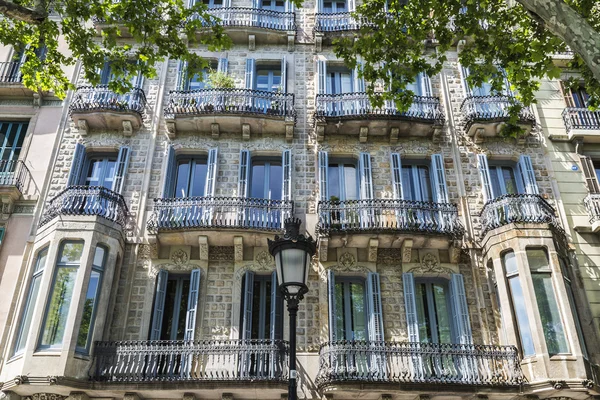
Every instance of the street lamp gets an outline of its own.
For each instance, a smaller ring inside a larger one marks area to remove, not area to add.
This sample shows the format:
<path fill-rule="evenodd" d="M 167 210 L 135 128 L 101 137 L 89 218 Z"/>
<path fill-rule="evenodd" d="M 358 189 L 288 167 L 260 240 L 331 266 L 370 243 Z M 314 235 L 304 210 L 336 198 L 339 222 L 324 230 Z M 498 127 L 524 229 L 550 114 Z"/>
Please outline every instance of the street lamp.
<path fill-rule="evenodd" d="M 290 319 L 290 334 L 289 340 L 290 344 L 289 375 L 288 400 L 297 400 L 296 344 L 296 324 L 299 302 L 308 291 L 307 282 L 311 259 L 316 251 L 316 243 L 310 235 L 305 236 L 300 233 L 301 220 L 297 218 L 289 218 L 284 221 L 285 232 L 283 237 L 275 236 L 275 240 L 268 240 L 269 251 L 275 259 L 279 288 L 286 301 Z"/>

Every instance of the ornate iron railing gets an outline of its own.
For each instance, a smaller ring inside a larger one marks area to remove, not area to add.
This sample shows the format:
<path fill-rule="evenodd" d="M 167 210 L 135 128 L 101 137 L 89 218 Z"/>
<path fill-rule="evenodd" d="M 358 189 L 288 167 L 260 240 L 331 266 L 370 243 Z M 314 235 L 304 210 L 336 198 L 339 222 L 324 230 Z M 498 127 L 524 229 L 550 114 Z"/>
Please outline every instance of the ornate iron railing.
<path fill-rule="evenodd" d="M 283 229 L 283 220 L 293 215 L 293 201 L 250 198 L 222 197 L 189 197 L 187 198 L 159 198 L 155 199 L 154 211 L 148 223 L 148 230 L 154 232 L 168 230 L 177 230 L 195 228 L 230 228 L 268 230 L 278 231 Z"/>
<path fill-rule="evenodd" d="M 419 383 L 452 384 L 486 386 L 518 386 L 524 381 L 517 349 L 513 346 L 446 344 L 399 342 L 372 342 L 340 341 L 323 344 L 320 349 L 320 368 L 315 383 L 320 387 L 330 384 L 349 382 L 402 383 Z"/>
<path fill-rule="evenodd" d="M 216 7 L 208 9 L 208 13 L 220 20 L 220 25 L 226 27 L 253 27 L 271 30 L 284 31 L 296 31 L 295 12 L 287 12 L 277 11 L 255 8 L 233 7 Z"/>
<path fill-rule="evenodd" d="M 136 113 L 142 116 L 146 105 L 146 99 L 144 91 L 140 88 L 133 88 L 130 92 L 123 94 L 118 94 L 108 89 L 108 85 L 101 85 L 97 86 L 82 86 L 78 87 L 75 93 L 74 99 L 70 106 L 70 112 L 75 113 L 97 111 L 131 112 Z"/>
<path fill-rule="evenodd" d="M 584 204 L 587 210 L 589 216 L 589 220 L 590 224 L 600 221 L 600 194 L 589 194 L 584 200 Z"/>
<path fill-rule="evenodd" d="M 294 95 L 290 93 L 271 92 L 248 89 L 201 89 L 189 91 L 171 91 L 168 103 L 164 110 L 165 118 L 173 119 L 177 116 L 189 116 L 205 114 L 254 114 L 275 117 L 295 117 L 294 100 Z"/>
<path fill-rule="evenodd" d="M 554 209 L 550 204 L 539 195 L 529 194 L 514 194 L 512 195 L 503 195 L 487 202 L 484 206 L 480 216 L 482 227 L 482 235 L 493 229 L 512 223 L 548 223 L 562 230 Z"/>
<path fill-rule="evenodd" d="M 464 233 L 464 229 L 459 219 L 456 205 L 447 203 L 435 203 L 405 200 L 383 199 L 372 199 L 370 200 L 326 201 L 320 201 L 318 205 L 319 222 L 318 229 L 322 232 L 364 231 L 393 231 L 416 232 L 436 234 L 446 234 L 459 237 Z"/>
<path fill-rule="evenodd" d="M 5 186 L 15 186 L 22 194 L 32 182 L 31 173 L 25 164 L 20 160 L 0 160 L 0 187 Z"/>
<path fill-rule="evenodd" d="M 111 190 L 98 186 L 70 186 L 50 200 L 40 223 L 40 226 L 44 225 L 57 216 L 62 215 L 79 215 L 98 216 L 117 223 L 124 227 L 126 226 L 127 219 L 129 212 L 123 196 Z"/>
<path fill-rule="evenodd" d="M 18 61 L 11 61 L 7 62 L 0 62 L 0 83 L 13 83 L 18 84 L 22 82 L 22 76 L 20 70 L 22 64 Z"/>
<path fill-rule="evenodd" d="M 567 108 L 563 110 L 562 116 L 568 133 L 569 132 L 574 129 L 593 130 L 600 130 L 600 111 L 591 111 L 585 108 Z"/>
<path fill-rule="evenodd" d="M 361 21 L 358 20 L 353 17 L 350 12 L 343 12 L 339 13 L 315 13 L 315 24 L 314 31 L 319 32 L 337 32 L 358 30 L 362 25 Z"/>
<path fill-rule="evenodd" d="M 461 105 L 461 110 L 466 120 L 467 126 L 478 121 L 487 121 L 491 122 L 508 120 L 509 116 L 509 109 L 516 100 L 512 96 L 500 95 L 492 95 L 488 96 L 469 96 L 464 99 Z M 521 122 L 529 123 L 533 124 L 535 121 L 535 117 L 530 107 L 522 107 L 519 117 Z"/>
<path fill-rule="evenodd" d="M 316 98 L 316 118 L 326 118 L 330 117 L 346 119 L 360 117 L 375 119 L 403 118 L 443 124 L 445 117 L 438 98 L 433 97 L 415 96 L 413 102 L 408 110 L 404 112 L 398 111 L 393 101 L 386 101 L 382 107 L 375 108 L 372 105 L 367 94 L 363 92 L 355 93 L 331 94 L 318 94 Z"/>
<path fill-rule="evenodd" d="M 288 358 L 289 346 L 287 342 L 278 340 L 205 340 L 201 341 L 141 341 L 95 342 L 93 369 L 91 379 L 97 381 L 124 382 L 133 383 L 137 382 L 184 381 L 265 381 L 286 382 L 288 375 Z"/>

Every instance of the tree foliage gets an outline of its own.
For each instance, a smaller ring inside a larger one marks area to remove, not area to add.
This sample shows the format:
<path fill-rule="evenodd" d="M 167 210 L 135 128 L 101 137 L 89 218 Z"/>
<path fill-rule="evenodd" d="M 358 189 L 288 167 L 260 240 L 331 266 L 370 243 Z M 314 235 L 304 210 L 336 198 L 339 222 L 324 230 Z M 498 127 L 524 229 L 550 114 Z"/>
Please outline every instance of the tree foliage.
<path fill-rule="evenodd" d="M 62 98 L 71 85 L 61 66 L 81 63 L 82 73 L 86 80 L 95 85 L 100 83 L 99 71 L 105 62 L 110 62 L 113 76 L 108 86 L 112 91 L 123 92 L 131 88 L 131 79 L 139 73 L 148 78 L 156 77 L 156 64 L 167 57 L 186 61 L 190 72 L 198 71 L 209 66 L 207 61 L 193 52 L 190 45 L 199 44 L 213 51 L 228 47 L 231 41 L 224 33 L 219 21 L 208 13 L 205 5 L 200 2 L 189 8 L 184 0 L 70 0 L 66 1 L 30 0 L 10 1 L 0 0 L 0 11 L 4 17 L 0 22 L 0 43 L 25 50 L 26 57 L 21 69 L 24 85 L 35 90 L 50 91 Z M 44 58 L 36 57 L 36 49 L 44 47 L 46 51 Z M 66 47 L 58 41 L 60 36 L 66 41 Z"/>

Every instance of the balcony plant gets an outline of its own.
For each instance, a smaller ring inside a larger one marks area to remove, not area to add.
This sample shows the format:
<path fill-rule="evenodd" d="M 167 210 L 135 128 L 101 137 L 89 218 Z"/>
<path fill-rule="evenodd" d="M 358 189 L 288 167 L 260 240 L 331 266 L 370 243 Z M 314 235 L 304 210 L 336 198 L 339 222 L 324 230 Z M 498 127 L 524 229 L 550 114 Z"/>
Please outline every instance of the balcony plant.
<path fill-rule="evenodd" d="M 209 70 L 206 77 L 207 87 L 215 89 L 231 89 L 235 88 L 235 82 L 232 76 L 225 72 L 218 71 L 214 70 Z M 206 104 L 204 107 L 205 111 L 209 112 L 213 112 L 215 108 L 219 106 L 224 109 L 225 107 L 225 98 L 223 95 L 215 96 L 216 104 Z"/>

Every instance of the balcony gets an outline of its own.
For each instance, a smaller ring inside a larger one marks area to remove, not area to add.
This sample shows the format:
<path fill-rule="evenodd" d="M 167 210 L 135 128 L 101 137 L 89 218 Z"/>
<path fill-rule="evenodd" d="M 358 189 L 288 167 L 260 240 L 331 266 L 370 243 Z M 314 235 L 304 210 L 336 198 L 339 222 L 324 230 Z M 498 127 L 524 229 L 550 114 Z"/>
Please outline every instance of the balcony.
<path fill-rule="evenodd" d="M 319 94 L 316 98 L 316 106 L 315 119 L 318 139 L 322 140 L 324 136 L 333 134 L 358 135 L 361 142 L 366 142 L 369 136 L 389 136 L 390 142 L 395 143 L 399 136 L 432 137 L 436 139 L 440 133 L 445 120 L 444 114 L 441 108 L 439 99 L 434 97 L 415 96 L 411 107 L 405 112 L 399 112 L 392 101 L 386 101 L 382 107 L 378 108 L 373 107 L 366 93 L 344 93 L 342 94 Z"/>
<path fill-rule="evenodd" d="M 168 132 L 173 136 L 179 131 L 210 132 L 218 137 L 220 132 L 242 133 L 243 137 L 247 139 L 253 134 L 264 134 L 269 135 L 285 133 L 288 139 L 293 138 L 293 129 L 295 122 L 294 95 L 290 93 L 271 92 L 248 89 L 202 89 L 189 91 L 170 91 L 168 103 L 164 110 Z"/>
<path fill-rule="evenodd" d="M 390 384 L 390 388 L 398 388 L 413 389 L 436 390 L 436 385 L 450 384 L 455 388 L 484 387 L 488 388 L 498 387 L 505 391 L 517 392 L 524 379 L 517 350 L 514 346 L 450 344 L 395 342 L 364 342 L 342 341 L 323 344 L 320 350 L 320 361 L 316 384 L 322 390 L 334 390 L 338 393 L 347 391 L 355 396 L 357 390 L 369 391 L 363 384 Z M 447 386 L 437 386 L 437 390 L 448 390 Z"/>
<path fill-rule="evenodd" d="M 234 237 L 238 236 L 254 242 L 263 242 L 266 247 L 266 239 L 273 236 L 273 232 L 283 232 L 283 220 L 293 215 L 293 201 L 250 198 L 224 197 L 189 197 L 187 198 L 161 198 L 155 199 L 154 211 L 147 225 L 148 231 L 158 235 L 162 244 L 173 245 L 185 243 L 198 243 L 199 234 L 211 232 L 208 236 L 208 244 L 212 246 L 231 246 L 234 242 Z"/>
<path fill-rule="evenodd" d="M 0 214 L 3 218 L 7 218 L 12 212 L 15 202 L 23 198 L 23 196 L 29 193 L 31 188 L 35 187 L 30 171 L 22 161 L 18 160 L 0 160 L 0 205 L 2 205 L 2 214 Z"/>
<path fill-rule="evenodd" d="M 487 202 L 484 206 L 480 216 L 482 228 L 482 237 L 492 230 L 512 223 L 529 224 L 549 224 L 553 227 L 562 230 L 554 209 L 549 203 L 544 200 L 541 196 L 532 194 L 515 194 L 501 196 Z"/>
<path fill-rule="evenodd" d="M 21 61 L 9 61 L 7 62 L 0 62 L 0 96 L 11 96 L 28 97 L 33 95 L 34 91 L 25 87 L 22 82 L 22 76 L 20 71 L 21 65 Z"/>
<path fill-rule="evenodd" d="M 131 135 L 133 131 L 140 128 L 142 124 L 144 111 L 146 104 L 145 92 L 139 88 L 133 88 L 130 92 L 123 94 L 118 94 L 108 89 L 108 85 L 82 86 L 78 87 L 70 107 L 71 117 L 79 129 L 80 133 L 86 134 L 91 130 L 120 130 L 126 135 Z"/>
<path fill-rule="evenodd" d="M 199 382 L 216 384 L 213 389 L 218 390 L 229 383 L 234 385 L 241 383 L 263 386 L 267 383 L 281 384 L 284 389 L 288 378 L 288 359 L 289 345 L 286 341 L 256 340 L 204 340 L 202 341 L 144 341 L 96 342 L 94 349 L 93 369 L 90 374 L 92 381 L 112 383 L 119 385 L 146 383 L 160 384 L 166 382 L 185 386 Z"/>
<path fill-rule="evenodd" d="M 562 114 L 563 119 L 569 140 L 583 140 L 584 143 L 600 143 L 600 111 L 591 111 L 586 108 L 566 108 Z"/>
<path fill-rule="evenodd" d="M 584 204 L 589 216 L 589 222 L 592 226 L 592 232 L 600 232 L 600 194 L 589 194 L 584 200 Z"/>
<path fill-rule="evenodd" d="M 474 137 L 475 143 L 482 143 L 485 137 L 497 137 L 502 128 L 509 120 L 509 109 L 515 100 L 511 96 L 497 95 L 491 96 L 469 96 L 465 98 L 461 105 L 461 112 L 465 119 L 465 131 L 469 136 Z M 523 107 L 520 113 L 518 124 L 524 131 L 524 135 L 528 135 L 532 128 L 535 122 L 535 117 L 532 111 L 529 107 Z"/>
<path fill-rule="evenodd" d="M 125 228 L 129 214 L 127 206 L 123 197 L 119 194 L 103 187 L 95 186 L 70 186 L 51 199 L 48 204 L 40 222 L 40 226 L 46 225 L 56 217 L 75 216 L 96 216 L 115 223 L 119 225 L 123 229 Z"/>

